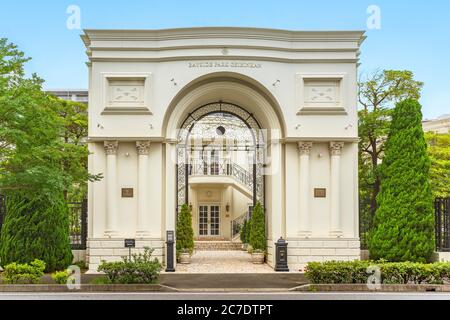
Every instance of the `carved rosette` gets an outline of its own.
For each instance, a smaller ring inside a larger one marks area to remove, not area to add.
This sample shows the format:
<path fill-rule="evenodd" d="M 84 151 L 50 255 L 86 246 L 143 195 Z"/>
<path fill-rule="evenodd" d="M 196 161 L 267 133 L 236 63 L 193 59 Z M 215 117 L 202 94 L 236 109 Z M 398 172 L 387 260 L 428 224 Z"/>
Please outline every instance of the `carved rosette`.
<path fill-rule="evenodd" d="M 301 141 L 299 143 L 298 141 L 298 146 L 300 154 L 301 155 L 310 155 L 310 152 L 312 148 L 313 144 L 313 142 L 309 142 Z"/>
<path fill-rule="evenodd" d="M 118 141 L 104 141 L 104 146 L 106 154 L 107 155 L 115 155 L 117 154 L 118 146 Z"/>
<path fill-rule="evenodd" d="M 342 150 L 344 146 L 344 142 L 336 142 L 332 141 L 331 143 L 330 141 L 330 149 L 331 155 L 336 156 L 340 156 L 342 152 Z"/>
<path fill-rule="evenodd" d="M 136 141 L 136 146 L 138 150 L 138 154 L 141 155 L 149 155 L 150 149 L 150 145 L 151 145 L 150 141 Z"/>

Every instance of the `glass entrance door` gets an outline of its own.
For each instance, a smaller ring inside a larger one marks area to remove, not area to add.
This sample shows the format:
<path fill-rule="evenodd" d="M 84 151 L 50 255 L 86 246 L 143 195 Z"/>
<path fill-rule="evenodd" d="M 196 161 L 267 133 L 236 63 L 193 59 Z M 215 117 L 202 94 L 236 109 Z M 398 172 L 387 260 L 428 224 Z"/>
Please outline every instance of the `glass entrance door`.
<path fill-rule="evenodd" d="M 220 205 L 199 205 L 199 236 L 220 236 Z"/>

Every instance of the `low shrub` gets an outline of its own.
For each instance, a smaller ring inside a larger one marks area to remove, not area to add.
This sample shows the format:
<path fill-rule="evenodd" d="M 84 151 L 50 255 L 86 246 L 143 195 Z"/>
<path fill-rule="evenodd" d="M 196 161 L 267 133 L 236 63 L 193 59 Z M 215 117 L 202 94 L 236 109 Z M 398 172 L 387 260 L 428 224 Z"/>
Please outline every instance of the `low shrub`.
<path fill-rule="evenodd" d="M 162 265 L 156 258 L 152 258 L 151 256 L 154 250 L 149 248 L 145 248 L 144 253 L 134 254 L 130 258 L 126 257 L 121 258 L 124 261 L 116 262 L 102 262 L 98 269 L 99 272 L 104 272 L 111 284 L 150 284 L 156 281 L 162 269 Z"/>
<path fill-rule="evenodd" d="M 308 263 L 305 274 L 308 280 L 313 284 L 367 284 L 369 276 L 373 275 L 373 269 L 379 267 L 381 278 L 380 280 L 382 284 L 441 284 L 450 280 L 450 263 L 437 263 L 427 264 L 410 262 L 360 261 L 342 262 L 330 261 L 328 262 L 312 262 Z M 370 266 L 372 271 L 368 270 Z"/>
<path fill-rule="evenodd" d="M 68 277 L 70 276 L 68 272 L 66 270 L 64 271 L 59 271 L 52 274 L 52 279 L 58 284 L 62 284 L 60 285 L 67 284 Z"/>
<path fill-rule="evenodd" d="M 44 271 L 46 267 L 45 263 L 41 260 L 35 259 L 33 262 L 20 264 L 15 262 L 9 264 L 5 266 L 3 274 L 3 282 L 7 284 L 35 284 L 39 283 L 44 274 Z"/>
<path fill-rule="evenodd" d="M 79 261 L 73 264 L 77 266 L 81 269 L 79 270 L 87 270 L 88 268 L 88 266 L 86 262 L 84 261 Z"/>

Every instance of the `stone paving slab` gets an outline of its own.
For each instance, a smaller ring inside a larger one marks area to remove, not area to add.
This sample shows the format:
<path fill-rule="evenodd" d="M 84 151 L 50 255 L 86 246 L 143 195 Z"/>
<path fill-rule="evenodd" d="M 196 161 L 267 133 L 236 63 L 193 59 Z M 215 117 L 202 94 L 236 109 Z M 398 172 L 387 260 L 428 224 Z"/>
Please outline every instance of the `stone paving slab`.
<path fill-rule="evenodd" d="M 177 273 L 252 273 L 274 273 L 274 270 L 266 264 L 259 265 L 251 263 L 251 255 L 245 251 L 196 251 L 191 258 L 191 263 L 186 265 L 178 264 L 176 268 Z"/>

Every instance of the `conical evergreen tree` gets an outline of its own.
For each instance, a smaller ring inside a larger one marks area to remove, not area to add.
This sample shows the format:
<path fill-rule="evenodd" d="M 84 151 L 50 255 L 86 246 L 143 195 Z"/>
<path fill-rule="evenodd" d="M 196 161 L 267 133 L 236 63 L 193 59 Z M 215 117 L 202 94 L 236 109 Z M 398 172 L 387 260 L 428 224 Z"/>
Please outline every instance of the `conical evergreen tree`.
<path fill-rule="evenodd" d="M 194 242 L 193 238 L 194 234 L 192 226 L 192 215 L 188 205 L 184 203 L 178 216 L 176 235 L 177 235 L 176 242 L 177 253 L 179 253 L 186 250 L 192 254 L 194 247 Z"/>
<path fill-rule="evenodd" d="M 250 222 L 250 234 L 249 243 L 254 250 L 266 251 L 266 246 L 265 221 L 265 217 L 262 205 L 258 202 L 255 206 L 253 210 L 252 216 Z"/>
<path fill-rule="evenodd" d="M 243 244 L 247 244 L 248 243 L 247 234 L 248 225 L 247 220 L 244 220 L 244 221 L 240 230 L 240 239 Z"/>
<path fill-rule="evenodd" d="M 393 114 L 391 126 L 386 146 L 385 157 L 381 167 L 381 175 L 382 179 L 381 190 L 377 198 L 378 208 L 375 215 L 374 228 L 370 236 L 369 245 L 370 254 L 372 259 L 385 259 L 389 261 L 408 261 L 425 262 L 430 260 L 434 247 L 434 221 L 431 189 L 429 183 L 429 174 L 430 162 L 427 152 L 427 148 L 422 127 L 422 119 L 421 106 L 416 100 L 406 100 L 397 104 Z"/>
<path fill-rule="evenodd" d="M 46 263 L 46 271 L 49 272 L 66 269 L 72 262 L 73 257 L 72 255 L 69 237 L 69 230 L 68 209 L 64 199 L 63 193 L 55 194 L 50 200 L 47 196 L 39 195 L 32 193 L 14 192 L 7 196 L 7 212 L 1 232 L 0 237 L 0 263 L 4 266 L 12 262 L 29 263 L 35 259 L 40 259 Z"/>

